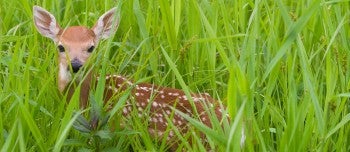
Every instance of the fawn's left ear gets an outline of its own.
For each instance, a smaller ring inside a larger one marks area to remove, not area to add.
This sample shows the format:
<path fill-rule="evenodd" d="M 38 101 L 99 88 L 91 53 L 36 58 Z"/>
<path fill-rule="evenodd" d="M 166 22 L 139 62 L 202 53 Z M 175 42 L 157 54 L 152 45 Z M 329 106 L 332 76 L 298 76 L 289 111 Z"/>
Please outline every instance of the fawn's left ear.
<path fill-rule="evenodd" d="M 117 14 L 117 8 L 115 7 L 108 11 L 99 18 L 97 22 L 92 29 L 96 36 L 97 40 L 102 39 L 100 38 L 104 39 L 108 38 L 117 30 L 119 23 L 119 17 Z"/>
<path fill-rule="evenodd" d="M 35 26 L 39 32 L 41 34 L 46 37 L 50 38 L 54 41 L 57 42 L 57 38 L 59 33 L 61 29 L 57 22 L 56 21 L 55 17 L 50 13 L 44 9 L 38 6 L 34 6 L 33 9 L 33 13 Z"/>

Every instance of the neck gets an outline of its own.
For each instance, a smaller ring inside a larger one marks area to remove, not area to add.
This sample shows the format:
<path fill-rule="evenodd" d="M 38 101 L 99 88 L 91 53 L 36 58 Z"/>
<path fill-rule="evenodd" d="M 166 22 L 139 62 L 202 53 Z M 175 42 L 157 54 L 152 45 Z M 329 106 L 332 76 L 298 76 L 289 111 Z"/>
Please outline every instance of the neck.
<path fill-rule="evenodd" d="M 93 76 L 93 72 L 89 72 L 86 76 L 81 78 L 77 78 L 76 80 L 72 80 L 69 82 L 67 82 L 65 88 L 63 92 L 66 93 L 67 93 L 67 101 L 69 102 L 71 99 L 73 95 L 77 90 L 77 89 L 81 89 L 78 91 L 80 91 L 79 98 L 80 108 L 84 109 L 87 107 L 89 96 L 89 94 Z M 80 86 L 79 88 L 79 84 L 81 84 Z"/>

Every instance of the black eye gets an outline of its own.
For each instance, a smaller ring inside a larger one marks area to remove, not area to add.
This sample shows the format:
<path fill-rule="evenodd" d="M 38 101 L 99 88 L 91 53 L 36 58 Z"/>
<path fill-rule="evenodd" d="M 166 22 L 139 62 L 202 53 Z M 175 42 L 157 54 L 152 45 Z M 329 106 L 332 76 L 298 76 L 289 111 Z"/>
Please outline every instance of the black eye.
<path fill-rule="evenodd" d="M 91 46 L 87 51 L 90 53 L 94 50 L 95 47 L 93 46 Z"/>
<path fill-rule="evenodd" d="M 91 46 L 87 51 L 90 53 L 94 50 L 95 47 L 93 46 Z"/>
<path fill-rule="evenodd" d="M 58 45 L 59 52 L 65 52 L 65 48 L 61 45 Z"/>

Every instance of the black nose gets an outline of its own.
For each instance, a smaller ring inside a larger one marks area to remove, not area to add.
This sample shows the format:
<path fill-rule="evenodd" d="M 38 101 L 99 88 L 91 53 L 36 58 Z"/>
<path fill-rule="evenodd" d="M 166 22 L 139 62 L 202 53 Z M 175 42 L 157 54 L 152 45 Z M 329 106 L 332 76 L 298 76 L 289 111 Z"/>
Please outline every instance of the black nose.
<path fill-rule="evenodd" d="M 78 72 L 81 67 L 82 67 L 82 63 L 77 59 L 73 59 L 71 62 L 71 66 L 74 73 Z"/>

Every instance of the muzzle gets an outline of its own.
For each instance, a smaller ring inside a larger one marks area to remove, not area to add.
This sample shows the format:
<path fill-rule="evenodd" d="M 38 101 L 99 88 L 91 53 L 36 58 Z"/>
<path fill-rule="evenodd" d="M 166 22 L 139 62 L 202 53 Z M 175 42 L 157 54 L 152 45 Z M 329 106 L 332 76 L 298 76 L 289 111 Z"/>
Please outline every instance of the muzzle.
<path fill-rule="evenodd" d="M 76 58 L 71 61 L 71 66 L 74 73 L 77 73 L 82 66 L 83 66 L 81 62 Z"/>

